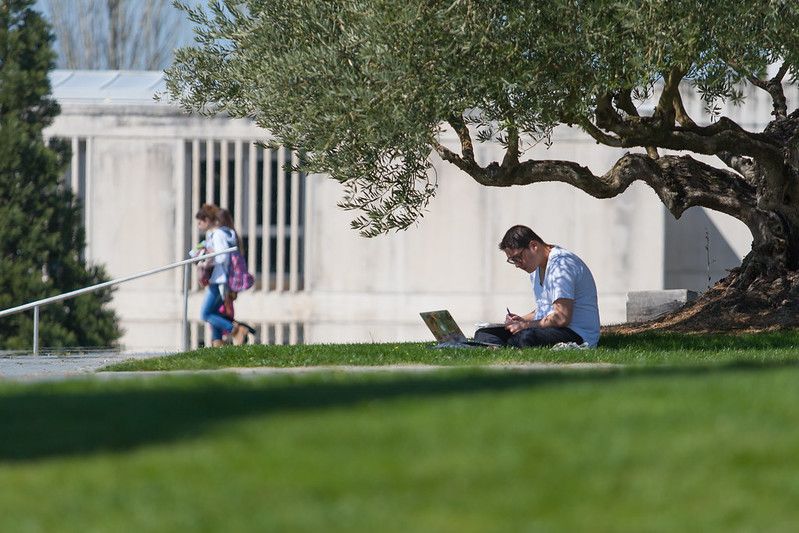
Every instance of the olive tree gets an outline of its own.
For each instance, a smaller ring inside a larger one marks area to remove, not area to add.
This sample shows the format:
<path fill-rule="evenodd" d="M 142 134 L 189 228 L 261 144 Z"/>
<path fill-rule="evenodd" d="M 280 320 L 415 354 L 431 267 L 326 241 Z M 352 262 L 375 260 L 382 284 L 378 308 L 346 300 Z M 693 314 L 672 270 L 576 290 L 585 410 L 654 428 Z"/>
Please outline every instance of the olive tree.
<path fill-rule="evenodd" d="M 753 233 L 752 249 L 739 268 L 704 296 L 697 308 L 713 313 L 723 308 L 766 323 L 780 313 L 782 322 L 794 320 L 799 282 L 799 112 L 791 111 L 783 87 L 796 76 L 799 58 L 799 4 L 788 0 L 515 0 L 502 1 L 458 0 L 437 3 L 424 0 L 225 0 L 201 9 L 184 6 L 195 24 L 196 45 L 179 50 L 168 73 L 170 94 L 190 110 L 250 117 L 273 134 L 276 141 L 303 150 L 302 170 L 327 173 L 346 187 L 342 207 L 361 211 L 352 225 L 368 237 L 408 226 L 421 215 L 437 187 L 429 156 L 434 152 L 478 183 L 491 187 L 525 186 L 547 181 L 565 182 L 597 198 L 613 198 L 638 179 L 649 185 L 676 218 L 693 205 L 705 207 L 739 218 Z M 580 128 L 600 144 L 629 149 L 602 175 L 572 161 L 531 159 L 524 152 L 530 141 L 549 140 L 554 127 L 565 124 Z M 773 104 L 766 129 L 751 132 L 717 111 L 722 101 L 746 105 L 743 94 L 748 83 L 768 93 Z M 474 157 L 475 142 L 500 142 L 504 148 L 503 158 L 481 166 Z M 689 115 L 682 100 L 689 91 L 696 93 L 715 116 L 708 122 Z M 460 147 L 453 151 L 439 141 L 446 127 L 456 131 Z M 718 158 L 716 167 L 698 160 L 696 154 Z M 655 100 L 650 112 L 639 112 L 644 98 Z"/>

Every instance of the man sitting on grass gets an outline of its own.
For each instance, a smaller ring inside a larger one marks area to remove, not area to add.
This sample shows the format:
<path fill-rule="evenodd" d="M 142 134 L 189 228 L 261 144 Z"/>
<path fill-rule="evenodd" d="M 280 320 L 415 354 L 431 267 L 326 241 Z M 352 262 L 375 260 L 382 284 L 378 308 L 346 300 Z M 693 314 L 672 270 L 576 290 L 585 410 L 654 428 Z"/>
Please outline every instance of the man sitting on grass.
<path fill-rule="evenodd" d="M 507 262 L 529 273 L 536 302 L 536 309 L 527 315 L 521 316 L 508 312 L 504 327 L 491 327 L 479 329 L 475 334 L 475 340 L 517 347 L 550 346 L 564 342 L 596 346 L 599 339 L 600 324 L 595 283 L 589 268 L 577 255 L 555 245 L 547 244 L 531 229 L 518 224 L 508 230 L 498 246 L 507 256 Z"/>

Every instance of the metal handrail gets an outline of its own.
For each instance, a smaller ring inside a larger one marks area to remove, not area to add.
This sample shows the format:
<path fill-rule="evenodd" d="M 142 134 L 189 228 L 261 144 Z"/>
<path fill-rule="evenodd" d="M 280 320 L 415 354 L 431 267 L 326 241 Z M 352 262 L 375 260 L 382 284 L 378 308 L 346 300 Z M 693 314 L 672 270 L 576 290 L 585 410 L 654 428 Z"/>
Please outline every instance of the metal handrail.
<path fill-rule="evenodd" d="M 182 266 L 184 266 L 183 293 L 184 303 L 182 327 L 183 327 L 183 351 L 188 350 L 188 308 L 189 264 L 204 260 L 219 255 L 236 251 L 238 247 L 234 246 L 221 251 L 205 254 L 146 271 L 79 289 L 58 295 L 42 299 L 22 305 L 0 311 L 0 318 L 33 308 L 34 312 L 33 354 L 38 355 L 39 348 L 38 339 L 39 307 L 78 296 L 83 294 L 144 277 Z"/>

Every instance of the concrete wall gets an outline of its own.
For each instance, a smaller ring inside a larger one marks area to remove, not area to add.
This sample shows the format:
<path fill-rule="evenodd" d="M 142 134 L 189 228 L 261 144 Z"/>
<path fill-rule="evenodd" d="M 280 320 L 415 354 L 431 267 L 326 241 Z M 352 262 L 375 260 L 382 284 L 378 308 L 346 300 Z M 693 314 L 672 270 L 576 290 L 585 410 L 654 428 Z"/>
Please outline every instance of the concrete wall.
<path fill-rule="evenodd" d="M 174 180 L 170 179 L 173 167 L 174 141 L 106 137 L 94 139 L 90 153 L 92 173 L 90 201 L 91 221 L 87 233 L 92 259 L 103 263 L 113 277 L 151 269 L 156 266 L 173 262 L 176 238 L 175 202 L 176 194 Z M 175 341 L 176 295 L 174 276 L 167 273 L 142 279 L 120 286 L 114 299 L 115 308 L 125 319 L 125 345 L 146 346 L 152 337 Z"/>
<path fill-rule="evenodd" d="M 701 293 L 726 276 L 731 269 L 740 266 L 742 258 L 751 250 L 751 234 L 743 223 L 725 214 L 696 207 L 687 210 L 678 221 L 669 213 L 664 213 L 665 223 L 665 238 L 664 289 L 688 289 Z"/>

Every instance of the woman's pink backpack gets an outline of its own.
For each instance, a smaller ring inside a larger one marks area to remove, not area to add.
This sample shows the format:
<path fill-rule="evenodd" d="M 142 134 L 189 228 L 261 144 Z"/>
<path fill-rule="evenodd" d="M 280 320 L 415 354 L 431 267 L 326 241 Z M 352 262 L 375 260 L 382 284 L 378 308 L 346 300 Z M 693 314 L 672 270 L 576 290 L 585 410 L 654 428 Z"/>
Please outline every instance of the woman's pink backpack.
<path fill-rule="evenodd" d="M 227 284 L 229 289 L 234 292 L 240 292 L 253 286 L 254 282 L 254 276 L 248 272 L 246 260 L 244 256 L 238 251 L 230 252 L 230 258 L 227 276 Z"/>

